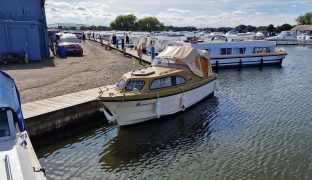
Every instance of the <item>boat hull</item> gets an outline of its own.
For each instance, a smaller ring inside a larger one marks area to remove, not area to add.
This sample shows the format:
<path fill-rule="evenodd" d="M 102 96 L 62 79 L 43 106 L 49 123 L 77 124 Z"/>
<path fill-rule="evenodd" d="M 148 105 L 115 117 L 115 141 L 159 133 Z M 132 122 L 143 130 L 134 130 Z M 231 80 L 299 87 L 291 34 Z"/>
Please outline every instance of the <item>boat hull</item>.
<path fill-rule="evenodd" d="M 113 102 L 101 101 L 103 106 L 103 110 L 108 120 L 109 119 L 113 119 L 117 120 L 118 124 L 122 126 L 130 125 L 139 123 L 158 118 L 162 116 L 174 114 L 184 110 L 200 101 L 214 92 L 218 87 L 218 80 L 216 79 L 206 84 L 186 92 L 159 98 L 142 100 L 136 100 L 120 102 Z"/>
<path fill-rule="evenodd" d="M 213 68 L 232 67 L 248 66 L 252 66 L 271 65 L 281 65 L 283 60 L 286 56 L 286 54 L 280 54 L 282 55 L 263 56 L 244 57 L 226 58 L 211 59 L 210 61 Z"/>

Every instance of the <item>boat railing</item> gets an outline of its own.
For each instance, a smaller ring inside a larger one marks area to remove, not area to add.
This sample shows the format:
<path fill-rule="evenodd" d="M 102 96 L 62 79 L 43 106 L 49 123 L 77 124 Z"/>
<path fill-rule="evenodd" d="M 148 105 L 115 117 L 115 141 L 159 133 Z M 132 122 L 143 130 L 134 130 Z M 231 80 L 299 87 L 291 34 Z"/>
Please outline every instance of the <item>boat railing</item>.
<path fill-rule="evenodd" d="M 6 154 L 4 159 L 6 171 L 7 177 L 8 180 L 13 180 L 12 175 L 10 163 L 8 154 L 7 156 Z"/>

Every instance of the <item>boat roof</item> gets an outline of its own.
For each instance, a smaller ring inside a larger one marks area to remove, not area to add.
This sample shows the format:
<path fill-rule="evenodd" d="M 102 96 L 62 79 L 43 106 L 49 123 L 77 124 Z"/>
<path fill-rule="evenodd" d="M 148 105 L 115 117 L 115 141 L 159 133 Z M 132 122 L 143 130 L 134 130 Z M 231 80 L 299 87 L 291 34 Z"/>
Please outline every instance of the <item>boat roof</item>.
<path fill-rule="evenodd" d="M 11 110 L 12 110 L 15 115 L 18 119 L 18 123 L 21 131 L 27 130 L 26 129 L 26 127 L 24 118 L 22 113 L 20 97 L 18 90 L 13 79 L 7 74 L 1 71 L 0 72 L 0 85 L 1 83 L 0 90 L 0 111 Z"/>
<path fill-rule="evenodd" d="M 208 52 L 204 51 L 200 51 L 194 48 L 185 46 L 168 46 L 167 48 L 160 53 L 157 57 L 158 58 L 164 58 L 173 59 L 177 59 L 186 63 L 193 60 L 195 58 L 199 56 L 202 56 L 207 58 L 209 57 Z"/>
<path fill-rule="evenodd" d="M 182 63 L 189 67 L 192 72 L 197 75 L 201 77 L 203 77 L 202 67 L 200 65 L 200 60 L 203 59 L 208 61 L 209 57 L 208 52 L 195 49 L 196 48 L 185 46 L 169 46 L 161 52 L 155 59 L 157 62 L 157 59 L 169 59 L 174 61 L 179 64 Z"/>
<path fill-rule="evenodd" d="M 275 46 L 276 44 L 275 42 L 271 41 L 247 41 L 229 42 L 212 42 L 214 41 L 207 43 L 202 43 L 192 44 L 192 47 L 196 48 L 200 48 L 207 47 L 207 48 L 212 47 L 224 48 L 239 47 L 254 47 L 271 46 Z"/>

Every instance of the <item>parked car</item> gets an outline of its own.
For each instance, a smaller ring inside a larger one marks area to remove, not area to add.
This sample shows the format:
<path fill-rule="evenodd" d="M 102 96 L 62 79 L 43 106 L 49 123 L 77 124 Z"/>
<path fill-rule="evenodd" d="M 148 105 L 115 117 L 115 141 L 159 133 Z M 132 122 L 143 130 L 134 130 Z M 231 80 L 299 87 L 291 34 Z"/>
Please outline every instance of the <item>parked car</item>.
<path fill-rule="evenodd" d="M 62 34 L 60 38 L 60 46 L 65 46 L 67 54 L 70 54 L 83 55 L 83 50 L 77 37 L 75 34 Z"/>
<path fill-rule="evenodd" d="M 72 33 L 76 35 L 78 39 L 82 39 L 83 37 L 83 33 L 81 32 L 73 32 L 75 33 Z"/>

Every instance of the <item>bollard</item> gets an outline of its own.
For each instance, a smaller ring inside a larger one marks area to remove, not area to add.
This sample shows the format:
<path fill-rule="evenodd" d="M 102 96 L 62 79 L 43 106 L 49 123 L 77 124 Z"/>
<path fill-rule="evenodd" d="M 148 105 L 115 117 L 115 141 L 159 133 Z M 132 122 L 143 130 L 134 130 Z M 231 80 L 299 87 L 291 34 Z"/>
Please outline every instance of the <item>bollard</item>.
<path fill-rule="evenodd" d="M 121 45 L 122 50 L 124 50 L 125 46 L 125 43 L 124 38 L 122 38 Z"/>
<path fill-rule="evenodd" d="M 263 66 L 263 58 L 260 59 L 261 67 Z"/>
<path fill-rule="evenodd" d="M 153 61 L 155 57 L 155 47 L 151 47 L 151 60 Z"/>
<path fill-rule="evenodd" d="M 116 48 L 119 49 L 119 47 L 118 38 L 116 41 Z"/>
<path fill-rule="evenodd" d="M 239 63 L 239 69 L 243 68 L 242 67 L 242 60 L 240 58 Z"/>
<path fill-rule="evenodd" d="M 101 46 L 103 46 L 103 43 L 101 35 L 100 34 L 100 38 L 99 36 L 100 40 Z"/>
<path fill-rule="evenodd" d="M 140 44 L 139 49 L 139 63 L 142 64 L 142 52 L 143 54 L 142 50 L 142 46 Z"/>

